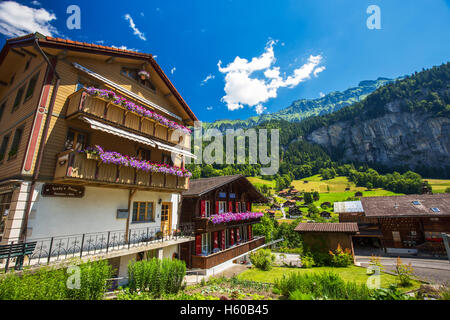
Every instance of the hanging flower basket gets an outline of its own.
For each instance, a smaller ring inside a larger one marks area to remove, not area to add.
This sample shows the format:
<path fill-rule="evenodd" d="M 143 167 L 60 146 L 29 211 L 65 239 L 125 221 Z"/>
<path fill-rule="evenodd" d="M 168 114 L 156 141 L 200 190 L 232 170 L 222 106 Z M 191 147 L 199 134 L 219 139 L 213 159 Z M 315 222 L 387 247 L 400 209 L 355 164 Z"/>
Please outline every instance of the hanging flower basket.
<path fill-rule="evenodd" d="M 150 78 L 150 76 L 148 72 L 144 70 L 142 70 L 138 72 L 138 74 L 142 80 L 145 80 Z"/>

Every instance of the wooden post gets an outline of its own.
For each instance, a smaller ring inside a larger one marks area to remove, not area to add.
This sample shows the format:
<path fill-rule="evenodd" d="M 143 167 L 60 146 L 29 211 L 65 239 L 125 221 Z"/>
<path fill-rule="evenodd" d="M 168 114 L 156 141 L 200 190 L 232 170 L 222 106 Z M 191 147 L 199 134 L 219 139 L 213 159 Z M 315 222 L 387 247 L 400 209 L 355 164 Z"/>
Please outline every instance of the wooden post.
<path fill-rule="evenodd" d="M 126 230 L 125 237 L 126 241 L 128 241 L 129 227 L 131 211 L 131 206 L 132 198 L 136 192 L 136 189 L 131 189 L 129 190 L 128 203 L 128 214 L 126 224 Z"/>

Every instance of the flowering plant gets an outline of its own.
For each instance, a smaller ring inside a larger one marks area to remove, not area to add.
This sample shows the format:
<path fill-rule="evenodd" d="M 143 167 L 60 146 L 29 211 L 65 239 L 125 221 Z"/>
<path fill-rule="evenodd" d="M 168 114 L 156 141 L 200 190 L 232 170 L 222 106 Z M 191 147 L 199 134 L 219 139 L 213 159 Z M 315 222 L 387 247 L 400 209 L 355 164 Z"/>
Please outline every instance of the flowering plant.
<path fill-rule="evenodd" d="M 181 177 L 190 178 L 193 174 L 186 169 L 173 166 L 166 164 L 162 164 L 138 159 L 112 151 L 106 151 L 100 146 L 96 145 L 95 147 L 89 147 L 79 152 L 87 154 L 94 154 L 98 155 L 100 161 L 106 164 L 112 164 L 135 168 L 146 172 L 157 173 L 161 173 L 175 175 Z"/>
<path fill-rule="evenodd" d="M 213 224 L 228 223 L 226 222 L 237 221 L 248 220 L 253 219 L 257 219 L 263 216 L 264 214 L 260 212 L 244 212 L 240 213 L 226 212 L 228 213 L 223 213 L 212 215 L 209 219 Z"/>
<path fill-rule="evenodd" d="M 140 70 L 138 73 L 138 74 L 140 77 L 144 77 L 145 79 L 149 79 L 150 76 L 148 72 L 144 70 Z"/>
<path fill-rule="evenodd" d="M 94 87 L 90 87 L 85 90 L 90 95 L 97 96 L 103 99 L 109 100 L 113 103 L 117 105 L 121 106 L 132 112 L 139 114 L 141 116 L 149 118 L 154 120 L 172 129 L 176 130 L 178 129 L 183 131 L 184 133 L 188 134 L 192 133 L 190 129 L 173 121 L 168 119 L 163 116 L 156 113 L 142 106 L 138 105 L 133 102 L 128 100 L 124 97 L 117 94 L 111 90 L 105 89 L 98 89 Z"/>

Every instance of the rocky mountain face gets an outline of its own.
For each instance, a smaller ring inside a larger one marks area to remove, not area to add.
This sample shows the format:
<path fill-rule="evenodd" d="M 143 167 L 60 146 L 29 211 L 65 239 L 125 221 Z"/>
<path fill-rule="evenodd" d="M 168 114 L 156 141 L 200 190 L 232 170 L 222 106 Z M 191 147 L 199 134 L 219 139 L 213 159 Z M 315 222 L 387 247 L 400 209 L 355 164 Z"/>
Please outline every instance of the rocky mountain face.
<path fill-rule="evenodd" d="M 348 121 L 343 121 L 315 130 L 306 137 L 308 141 L 318 144 L 331 153 L 338 153 L 343 161 L 362 163 L 378 163 L 388 167 L 406 166 L 412 169 L 423 167 L 444 168 L 450 166 L 450 119 L 446 117 L 436 117 L 429 113 L 408 113 L 397 110 L 394 103 L 389 106 L 390 112 L 380 117 L 360 122 Z"/>

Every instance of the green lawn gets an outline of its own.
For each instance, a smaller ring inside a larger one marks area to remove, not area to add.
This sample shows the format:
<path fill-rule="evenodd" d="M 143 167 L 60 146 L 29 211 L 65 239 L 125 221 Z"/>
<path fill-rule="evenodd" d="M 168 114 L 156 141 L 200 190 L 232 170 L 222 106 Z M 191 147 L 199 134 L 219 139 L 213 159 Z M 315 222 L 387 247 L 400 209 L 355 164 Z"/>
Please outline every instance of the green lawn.
<path fill-rule="evenodd" d="M 445 189 L 449 187 L 450 187 L 450 179 L 425 179 L 425 178 L 423 179 L 429 182 L 429 183 L 432 187 L 433 193 L 441 193 L 445 192 Z"/>
<path fill-rule="evenodd" d="M 343 280 L 357 283 L 358 284 L 365 284 L 369 276 L 366 273 L 366 268 L 353 266 L 343 268 L 323 267 L 316 267 L 307 269 L 299 268 L 274 267 L 269 271 L 264 271 L 254 268 L 245 271 L 237 276 L 238 278 L 244 280 L 249 280 L 259 282 L 274 283 L 276 279 L 282 278 L 285 275 L 296 272 L 306 273 L 317 272 L 333 272 L 341 276 Z M 389 284 L 396 284 L 396 277 L 386 273 L 382 273 L 381 278 L 381 286 L 385 288 L 389 286 Z M 409 291 L 420 287 L 420 283 L 416 281 L 409 287 L 401 288 L 401 291 Z"/>
<path fill-rule="evenodd" d="M 261 186 L 262 185 L 266 185 L 274 189 L 276 186 L 276 184 L 274 180 L 265 180 L 259 177 L 247 177 L 247 178 L 253 185 L 257 185 Z"/>

